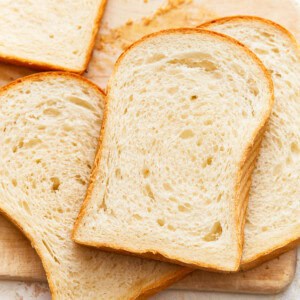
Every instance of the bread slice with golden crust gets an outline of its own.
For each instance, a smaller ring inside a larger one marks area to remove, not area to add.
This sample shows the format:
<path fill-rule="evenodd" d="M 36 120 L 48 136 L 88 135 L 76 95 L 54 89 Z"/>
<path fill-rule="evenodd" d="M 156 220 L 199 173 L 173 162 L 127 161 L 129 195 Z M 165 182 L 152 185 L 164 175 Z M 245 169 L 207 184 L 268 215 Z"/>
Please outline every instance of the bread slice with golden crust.
<path fill-rule="evenodd" d="M 88 193 L 74 230 L 74 241 L 84 244 L 117 251 L 125 251 L 147 257 L 178 263 L 186 266 L 224 271 L 234 271 L 238 269 L 242 252 L 244 215 L 250 183 L 250 177 L 260 139 L 271 110 L 273 95 L 272 84 L 269 74 L 255 55 L 235 40 L 216 33 L 195 29 L 179 29 L 159 32 L 145 37 L 131 46 L 118 61 L 109 84 L 101 148 L 97 156 Z"/>
<path fill-rule="evenodd" d="M 294 37 L 283 27 L 271 21 L 256 17 L 241 16 L 218 19 L 201 25 L 201 27 L 231 36 L 237 39 L 251 49 L 262 61 L 271 73 L 274 84 L 275 101 L 273 109 L 253 175 L 253 182 L 251 188 L 245 228 L 245 243 L 241 265 L 242 270 L 253 267 L 293 248 L 300 243 L 300 124 L 300 89 L 299 85 L 300 69 L 300 49 Z"/>
<path fill-rule="evenodd" d="M 33 1 L 15 0 L 13 1 L 0 1 L 0 8 L 2 15 L 0 22 L 0 61 L 21 65 L 43 70 L 60 70 L 81 73 L 86 69 L 94 46 L 96 35 L 98 31 L 106 0 L 72 1 L 47 0 L 39 1 Z"/>
<path fill-rule="evenodd" d="M 176 266 L 149 260 L 109 253 L 77 245 L 71 239 L 71 232 L 86 191 L 87 185 L 97 146 L 100 130 L 104 105 L 104 94 L 93 84 L 81 77 L 71 74 L 70 73 L 41 73 L 23 78 L 8 85 L 0 90 L 1 105 L 0 110 L 0 144 L 0 211 L 21 229 L 29 239 L 42 260 L 50 287 L 53 299 L 134 299 L 139 296 L 153 293 L 183 277 L 189 270 Z"/>

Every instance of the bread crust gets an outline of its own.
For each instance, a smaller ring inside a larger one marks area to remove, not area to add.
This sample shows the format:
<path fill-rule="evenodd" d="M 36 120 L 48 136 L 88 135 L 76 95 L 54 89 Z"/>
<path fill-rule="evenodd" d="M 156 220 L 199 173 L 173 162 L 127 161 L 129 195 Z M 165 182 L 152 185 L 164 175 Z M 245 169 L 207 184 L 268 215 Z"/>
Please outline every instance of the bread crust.
<path fill-rule="evenodd" d="M 87 79 L 79 75 L 71 73 L 63 72 L 44 72 L 42 73 L 37 73 L 27 76 L 23 77 L 12 82 L 7 85 L 0 88 L 0 97 L 5 92 L 11 88 L 24 82 L 29 81 L 29 82 L 47 78 L 50 77 L 62 77 L 74 79 L 74 78 L 81 81 L 85 84 L 87 84 L 93 89 L 99 93 L 103 96 L 105 95 L 103 91 L 96 85 Z M 20 222 L 16 218 L 5 211 L 1 206 L 1 201 L 0 203 L 0 210 L 1 214 L 5 217 L 17 227 L 26 237 L 30 241 L 33 248 L 34 248 L 41 260 L 44 268 L 52 297 L 53 300 L 59 300 L 57 296 L 57 291 L 53 282 L 50 270 L 48 267 L 47 263 L 43 256 L 43 252 L 39 248 L 30 232 L 25 230 Z"/>
<path fill-rule="evenodd" d="M 237 261 L 233 270 L 227 270 L 216 265 L 204 264 L 195 264 L 188 261 L 182 262 L 181 258 L 169 257 L 165 254 L 161 252 L 149 251 L 143 252 L 139 252 L 128 247 L 121 247 L 117 245 L 93 242 L 81 241 L 76 235 L 79 225 L 86 211 L 87 206 L 90 200 L 95 181 L 100 165 L 103 141 L 105 136 L 105 129 L 107 121 L 108 108 L 110 99 L 110 91 L 113 81 L 114 75 L 117 71 L 120 64 L 129 51 L 145 41 L 154 37 L 166 34 L 189 33 L 195 33 L 201 35 L 208 35 L 216 37 L 220 39 L 236 45 L 251 57 L 260 67 L 268 82 L 270 94 L 271 96 L 269 100 L 269 108 L 253 135 L 246 148 L 244 154 L 240 163 L 240 167 L 237 176 L 237 183 L 235 189 L 235 199 L 234 201 L 236 209 L 239 201 L 238 197 L 240 192 L 239 187 L 240 182 L 244 174 L 244 165 L 252 153 L 252 148 L 259 136 L 264 131 L 266 122 L 269 118 L 274 99 L 273 83 L 270 75 L 266 68 L 255 54 L 237 40 L 215 32 L 201 29 L 183 28 L 179 29 L 172 29 L 160 31 L 146 36 L 134 43 L 125 50 L 118 59 L 115 65 L 112 77 L 109 81 L 107 88 L 106 105 L 104 112 L 104 116 L 102 126 L 100 137 L 100 146 L 96 156 L 91 176 L 87 194 L 82 206 L 79 214 L 74 226 L 72 237 L 75 242 L 95 247 L 106 250 L 127 253 L 127 254 L 132 253 L 139 256 L 183 265 L 189 268 L 195 268 L 213 271 L 223 272 L 234 271 L 238 271 L 242 254 L 243 236 L 241 233 L 237 238 L 238 246 L 238 252 L 239 260 Z M 236 228 L 241 228 L 244 221 L 239 215 L 239 211 L 235 210 L 235 220 Z M 247 199 L 242 199 L 243 201 L 247 201 Z M 240 230 L 238 230 L 237 235 L 239 234 Z"/>
<path fill-rule="evenodd" d="M 87 49 L 84 62 L 81 68 L 69 68 L 54 64 L 42 62 L 43 61 L 24 59 L 24 58 L 11 55 L 3 54 L 0 51 L 0 62 L 8 63 L 20 66 L 22 66 L 41 71 L 45 70 L 54 71 L 62 71 L 75 73 L 82 74 L 86 70 L 91 57 L 92 53 L 96 40 L 96 36 L 98 32 L 100 25 L 101 20 L 103 15 L 107 0 L 102 0 L 102 1 L 98 9 L 98 13 L 95 20 L 88 48 Z"/>
<path fill-rule="evenodd" d="M 297 235 L 283 243 L 277 245 L 267 251 L 262 252 L 258 254 L 247 260 L 241 261 L 240 270 L 247 270 L 253 268 L 286 252 L 300 245 L 300 236 Z M 238 16 L 234 16 L 217 19 L 203 23 L 197 28 L 204 28 L 213 25 L 223 24 L 229 22 L 242 22 L 246 20 L 249 21 L 259 22 L 265 24 L 267 24 L 275 28 L 280 31 L 285 35 L 288 36 L 294 46 L 298 51 L 300 50 L 298 42 L 295 38 L 287 29 L 280 25 L 270 20 L 255 16 L 248 16 L 240 15 Z"/>

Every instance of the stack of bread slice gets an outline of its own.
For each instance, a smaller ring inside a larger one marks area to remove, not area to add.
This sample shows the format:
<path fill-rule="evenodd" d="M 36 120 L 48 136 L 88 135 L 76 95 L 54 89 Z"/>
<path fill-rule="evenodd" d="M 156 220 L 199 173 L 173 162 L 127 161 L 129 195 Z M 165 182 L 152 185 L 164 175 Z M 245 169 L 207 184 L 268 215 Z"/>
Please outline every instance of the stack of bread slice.
<path fill-rule="evenodd" d="M 154 294 L 180 279 L 197 268 L 219 272 L 232 272 L 253 267 L 296 246 L 300 236 L 300 189 L 297 184 L 300 178 L 300 104 L 300 92 L 297 82 L 300 72 L 299 48 L 292 35 L 279 25 L 260 18 L 248 17 L 233 17 L 213 21 L 196 28 L 171 29 L 144 37 L 128 48 L 117 61 L 105 95 L 97 86 L 78 75 L 65 72 L 38 73 L 13 82 L 0 90 L 0 142 L 0 211 L 21 229 L 30 240 L 43 262 L 53 299 L 136 299 Z M 87 10 L 94 12 L 91 22 L 83 25 L 87 28 L 79 56 L 77 51 L 67 64 L 63 58 L 72 47 L 72 42 L 55 63 L 53 49 L 41 56 L 42 49 L 38 47 L 36 67 L 81 72 L 86 66 L 103 7 L 103 1 L 92 1 Z M 16 52 L 17 64 L 32 57 L 25 47 L 23 52 Z M 82 12 L 72 24 L 84 21 Z"/>

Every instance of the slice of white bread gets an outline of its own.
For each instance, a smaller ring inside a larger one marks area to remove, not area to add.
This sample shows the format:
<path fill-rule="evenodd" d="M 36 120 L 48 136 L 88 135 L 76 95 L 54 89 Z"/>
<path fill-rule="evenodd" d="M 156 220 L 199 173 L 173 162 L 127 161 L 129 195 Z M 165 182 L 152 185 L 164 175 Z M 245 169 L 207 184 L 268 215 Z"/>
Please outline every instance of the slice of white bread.
<path fill-rule="evenodd" d="M 73 236 L 76 242 L 97 247 L 131 252 L 140 255 L 194 267 L 225 271 L 233 271 L 238 269 L 242 252 L 242 229 L 252 166 L 263 128 L 270 113 L 273 96 L 272 83 L 266 69 L 254 54 L 234 40 L 215 33 L 194 29 L 180 29 L 163 31 L 144 38 L 133 45 L 118 60 L 108 88 L 106 115 L 102 137 L 102 147 L 97 156 L 89 191 L 75 227 Z"/>
<path fill-rule="evenodd" d="M 104 107 L 103 93 L 94 85 L 81 77 L 65 73 L 41 73 L 20 79 L 1 89 L 0 126 L 0 210 L 26 234 L 42 260 L 47 276 L 53 299 L 133 299 L 141 294 L 153 292 L 183 277 L 188 271 L 180 267 L 153 261 L 104 252 L 77 245 L 71 239 L 71 232 L 85 194 L 91 168 L 96 151 Z"/>
<path fill-rule="evenodd" d="M 35 1 L 13 0 L 15 1 L 0 1 L 1 20 L 0 21 L 0 60 L 11 63 L 33 67 L 40 69 L 59 70 L 69 71 L 81 73 L 85 70 L 91 55 L 101 18 L 103 13 L 106 0 L 94 0 L 86 1 L 82 0 L 70 1 L 51 0 Z"/>
<path fill-rule="evenodd" d="M 245 243 L 242 260 L 242 268 L 246 269 L 255 266 L 264 261 L 272 258 L 296 246 L 300 241 L 300 100 L 300 55 L 298 46 L 296 41 L 290 33 L 279 25 L 267 20 L 255 17 L 230 17 L 217 20 L 204 24 L 205 28 L 229 35 L 239 40 L 256 53 L 271 73 L 273 78 L 275 99 L 274 106 L 254 173 L 250 196 L 245 228 Z"/>

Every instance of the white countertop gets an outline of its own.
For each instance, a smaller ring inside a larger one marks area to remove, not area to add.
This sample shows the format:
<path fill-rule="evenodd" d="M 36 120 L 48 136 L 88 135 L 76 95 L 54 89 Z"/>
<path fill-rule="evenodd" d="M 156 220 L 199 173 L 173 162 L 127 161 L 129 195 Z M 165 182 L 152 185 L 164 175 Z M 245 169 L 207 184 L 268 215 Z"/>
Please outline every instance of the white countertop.
<path fill-rule="evenodd" d="M 264 296 L 254 295 L 231 294 L 227 293 L 215 293 L 211 292 L 209 293 L 180 291 L 182 292 L 175 291 L 171 291 L 163 292 L 153 298 L 153 300 L 168 300 L 166 299 L 178 300 L 241 300 L 296 300 L 300 299 L 300 248 L 298 248 L 298 261 L 296 274 L 294 280 L 285 292 L 277 295 Z M 39 283 L 30 283 L 6 281 L 0 281 L 0 300 L 49 300 L 51 299 L 47 285 Z"/>

